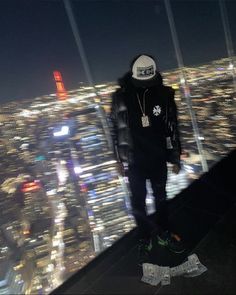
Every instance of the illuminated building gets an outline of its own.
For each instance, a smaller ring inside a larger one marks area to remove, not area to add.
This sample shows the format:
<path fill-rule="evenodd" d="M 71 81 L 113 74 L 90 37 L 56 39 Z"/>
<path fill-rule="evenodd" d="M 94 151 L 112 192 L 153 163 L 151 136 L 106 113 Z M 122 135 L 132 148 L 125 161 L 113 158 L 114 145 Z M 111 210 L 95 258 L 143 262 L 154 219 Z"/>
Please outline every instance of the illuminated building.
<path fill-rule="evenodd" d="M 87 100 L 80 100 L 76 111 L 68 114 L 61 126 L 53 130 L 54 143 L 52 147 L 56 164 L 61 197 L 66 206 L 68 214 L 65 225 L 66 228 L 76 228 L 77 234 L 94 242 L 94 250 L 98 252 L 110 245 L 117 239 L 130 230 L 134 224 L 131 218 L 127 213 L 127 191 L 124 191 L 125 184 L 123 184 L 117 173 L 109 140 L 109 136 L 104 130 L 103 122 L 104 116 L 99 107 L 87 99 Z M 74 236 L 75 232 L 70 232 L 69 237 L 64 239 L 65 243 L 72 245 L 77 240 Z"/>
<path fill-rule="evenodd" d="M 55 71 L 53 72 L 55 83 L 56 81 L 57 95 L 59 100 L 63 100 L 67 98 L 67 93 L 65 89 L 64 84 L 63 82 L 61 73 L 59 71 Z"/>
<path fill-rule="evenodd" d="M 98 252 L 110 245 L 117 239 L 132 228 L 134 224 L 127 212 L 127 206 L 126 202 L 128 191 L 123 190 L 126 186 L 119 177 L 116 168 L 109 140 L 109 136 L 106 132 L 103 124 L 104 116 L 99 106 L 92 103 L 81 101 L 81 110 L 71 113 L 70 116 L 77 125 L 76 132 L 71 139 L 73 148 L 73 163 L 75 172 L 77 176 L 81 196 L 87 209 L 90 227 L 93 234 L 94 247 L 96 252 Z"/>
<path fill-rule="evenodd" d="M 30 234 L 30 235 L 42 232 L 46 229 L 50 229 L 52 226 L 52 209 L 50 204 L 48 201 L 47 196 L 45 196 L 41 183 L 37 180 L 30 181 L 26 181 L 21 184 L 21 191 L 23 194 L 23 205 L 21 210 L 22 214 L 22 218 L 23 230 L 27 235 Z"/>
<path fill-rule="evenodd" d="M 20 294 L 24 293 L 25 287 L 24 281 L 22 280 L 22 276 L 13 269 L 13 265 L 12 262 L 5 260 L 1 261 L 0 259 L 0 294 Z"/>

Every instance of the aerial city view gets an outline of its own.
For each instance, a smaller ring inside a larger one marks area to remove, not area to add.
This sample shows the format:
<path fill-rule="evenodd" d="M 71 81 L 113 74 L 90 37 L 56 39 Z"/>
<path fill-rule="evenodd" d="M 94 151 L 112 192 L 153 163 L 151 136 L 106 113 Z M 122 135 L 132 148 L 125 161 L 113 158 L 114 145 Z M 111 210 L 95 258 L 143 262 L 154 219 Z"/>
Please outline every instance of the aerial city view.
<path fill-rule="evenodd" d="M 2 104 L 0 112 L 0 152 L 1 158 L 0 167 L 0 202 L 1 206 L 0 225 L 0 294 L 47 294 L 61 284 L 70 276 L 111 245 L 135 226 L 129 207 L 129 192 L 127 179 L 119 175 L 114 156 L 107 119 L 110 111 L 111 95 L 118 87 L 115 81 L 93 87 L 84 86 L 67 92 L 63 99 L 54 94 Z M 202 65 L 184 68 L 191 98 L 193 110 L 196 116 L 205 159 L 209 168 L 236 146 L 236 131 L 234 126 L 235 92 L 229 60 L 225 58 Z M 173 70 L 163 73 L 165 83 L 172 86 L 176 91 L 175 97 L 178 108 L 183 149 L 181 173 L 177 176 L 169 173 L 167 191 L 170 198 L 174 196 L 202 173 L 201 163 L 194 136 L 188 107 L 179 80 L 179 70 Z M 147 207 L 152 211 L 151 195 L 147 200 Z"/>

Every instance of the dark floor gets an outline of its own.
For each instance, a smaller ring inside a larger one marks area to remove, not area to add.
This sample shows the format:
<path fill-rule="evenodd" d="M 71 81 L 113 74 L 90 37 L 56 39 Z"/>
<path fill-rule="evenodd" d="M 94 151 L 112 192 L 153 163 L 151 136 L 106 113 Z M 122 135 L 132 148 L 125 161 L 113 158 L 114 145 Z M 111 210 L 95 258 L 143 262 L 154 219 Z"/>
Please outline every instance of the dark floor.
<path fill-rule="evenodd" d="M 236 267 L 236 206 L 233 207 L 224 218 L 219 221 L 216 225 L 192 251 L 197 254 L 201 262 L 206 266 L 208 270 L 198 277 L 192 278 L 177 277 L 172 279 L 171 285 L 162 287 L 158 290 L 157 294 L 236 294 L 236 280 L 235 282 Z"/>
<path fill-rule="evenodd" d="M 190 253 L 196 253 L 203 264 L 207 267 L 208 271 L 198 277 L 192 278 L 177 277 L 171 279 L 171 285 L 162 287 L 159 285 L 154 287 L 141 282 L 142 270 L 137 264 L 136 230 L 134 230 L 101 255 L 86 267 L 73 276 L 53 293 L 58 294 L 236 294 L 236 281 L 235 277 L 236 269 L 236 191 L 234 183 L 235 173 L 231 172 L 235 168 L 236 150 L 216 165 L 206 174 L 196 181 L 170 202 L 170 218 L 173 229 L 182 235 L 188 247 L 186 252 L 182 254 L 173 254 L 164 248 L 154 245 L 151 262 L 160 265 L 174 266 L 183 262 Z"/>

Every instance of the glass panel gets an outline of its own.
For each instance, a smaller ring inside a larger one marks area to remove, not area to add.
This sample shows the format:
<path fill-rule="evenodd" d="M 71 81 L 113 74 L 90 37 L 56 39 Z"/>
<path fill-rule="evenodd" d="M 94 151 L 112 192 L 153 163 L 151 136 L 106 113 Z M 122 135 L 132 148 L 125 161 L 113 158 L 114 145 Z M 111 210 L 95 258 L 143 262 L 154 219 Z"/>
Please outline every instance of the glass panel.
<path fill-rule="evenodd" d="M 182 50 L 185 67 L 185 72 L 190 93 L 191 103 L 196 116 L 199 130 L 199 138 L 203 147 L 203 153 L 209 167 L 236 147 L 235 142 L 235 120 L 234 116 L 235 112 L 235 87 L 233 79 L 233 71 L 234 56 L 227 57 L 227 44 L 225 38 L 228 39 L 225 35 L 222 17 L 220 7 L 220 1 L 204 1 L 201 6 L 198 1 L 173 1 L 173 9 L 178 33 Z M 231 36 L 230 27 L 233 19 L 227 19 L 227 13 L 224 16 L 229 28 L 228 34 Z M 231 1 L 223 1 L 226 13 L 231 4 L 232 5 Z M 185 21 L 181 21 L 181 16 Z M 188 27 L 184 24 L 188 22 Z M 232 53 L 232 43 L 230 52 Z"/>
<path fill-rule="evenodd" d="M 32 293 L 41 290 L 46 292 L 58 286 L 74 272 L 84 266 L 99 253 L 111 245 L 134 227 L 134 222 L 129 212 L 129 195 L 125 181 L 119 174 L 109 140 L 109 133 L 104 128 L 104 112 L 94 100 L 94 95 L 88 86 L 75 91 L 71 91 L 65 100 L 58 100 L 55 95 L 45 96 L 33 100 L 9 103 L 2 106 L 3 117 L 1 122 L 2 126 L 1 163 L 1 206 L 2 210 L 1 219 L 1 250 L 0 263 L 6 267 L 1 267 L 2 275 L 6 277 L 8 272 L 15 277 L 19 276 L 19 284 L 4 287 L 9 291 L 22 293 L 30 288 Z M 100 91 L 104 91 L 103 87 L 99 87 Z"/>
<path fill-rule="evenodd" d="M 173 197 L 203 172 L 202 161 L 205 157 L 209 168 L 223 156 L 236 147 L 235 110 L 235 58 L 234 53 L 236 25 L 234 13 L 236 8 L 234 1 L 224 1 L 223 11 L 219 1 L 179 1 L 167 0 L 105 1 L 49 0 L 33 2 L 13 0 L 0 1 L 1 55 L 1 73 L 0 142 L 0 294 L 47 294 L 132 229 L 135 225 L 130 209 L 128 180 L 120 175 L 113 153 L 107 118 L 110 113 L 111 95 L 117 88 L 117 79 L 129 70 L 130 61 L 138 54 L 145 53 L 156 56 L 158 69 L 163 75 L 164 83 L 176 89 L 175 98 L 178 109 L 182 148 L 182 169 L 179 175 L 173 174 L 169 165 L 167 188 L 168 198 Z M 148 182 L 148 194 L 146 203 L 149 214 L 154 212 L 152 192 Z M 167 4 L 172 12 L 174 33 L 170 26 Z M 199 150 L 198 140 L 203 147 L 203 151 Z"/>

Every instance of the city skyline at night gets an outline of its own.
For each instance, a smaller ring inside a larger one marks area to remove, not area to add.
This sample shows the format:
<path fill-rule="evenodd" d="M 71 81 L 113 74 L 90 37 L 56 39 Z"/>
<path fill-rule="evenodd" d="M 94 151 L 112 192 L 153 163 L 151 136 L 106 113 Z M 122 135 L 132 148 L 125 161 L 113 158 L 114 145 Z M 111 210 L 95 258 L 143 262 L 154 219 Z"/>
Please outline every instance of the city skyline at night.
<path fill-rule="evenodd" d="M 0 219 L 0 257 L 1 281 L 5 283 L 0 289 L 14 294 L 39 292 L 48 293 L 62 283 L 75 272 L 82 268 L 103 251 L 128 232 L 135 226 L 130 210 L 128 185 L 127 180 L 119 175 L 116 161 L 113 154 L 107 121 L 110 111 L 112 93 L 117 89 L 118 85 L 114 83 L 96 85 L 96 94 L 93 87 L 82 86 L 78 89 L 68 90 L 68 100 L 59 100 L 56 93 L 29 99 L 2 104 L 0 114 L 1 137 L 0 146 L 1 163 L 0 172 L 0 201 L 2 212 Z M 191 99 L 196 116 L 205 158 L 209 168 L 235 148 L 235 92 L 229 58 L 225 58 L 197 67 L 188 67 L 184 68 L 191 94 Z M 179 70 L 163 72 L 164 83 L 173 87 L 176 91 L 175 99 L 178 108 L 181 138 L 183 151 L 181 173 L 176 177 L 169 170 L 167 188 L 168 198 L 172 198 L 202 174 L 201 161 L 193 133 L 189 111 L 179 79 Z M 149 213 L 153 212 L 153 202 L 150 189 L 146 203 Z"/>

